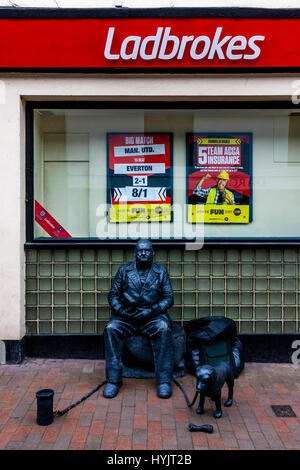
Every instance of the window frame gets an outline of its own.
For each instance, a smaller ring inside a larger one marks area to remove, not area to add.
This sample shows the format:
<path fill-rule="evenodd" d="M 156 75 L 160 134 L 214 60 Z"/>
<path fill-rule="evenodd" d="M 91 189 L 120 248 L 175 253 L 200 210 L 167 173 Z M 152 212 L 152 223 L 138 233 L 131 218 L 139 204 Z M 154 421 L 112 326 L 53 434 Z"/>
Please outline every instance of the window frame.
<path fill-rule="evenodd" d="M 25 230 L 26 234 L 25 249 L 46 248 L 90 248 L 134 246 L 137 240 L 132 239 L 128 240 L 120 239 L 99 240 L 82 238 L 70 239 L 58 239 L 50 238 L 46 240 L 35 240 L 34 235 L 34 114 L 34 109 L 44 109 L 48 108 L 65 109 L 172 109 L 229 109 L 299 109 L 298 106 L 289 101 L 244 101 L 232 102 L 206 101 L 192 102 L 188 101 L 176 102 L 166 101 L 162 102 L 140 101 L 136 102 L 132 101 L 75 101 L 64 100 L 60 101 L 26 101 L 25 134 L 25 183 L 26 189 L 25 206 L 26 214 L 25 218 L 26 224 Z M 248 247 L 256 246 L 267 247 L 300 246 L 300 235 L 299 237 L 247 238 L 232 238 L 204 239 L 203 247 Z M 153 246 L 169 246 L 184 248 L 186 244 L 191 245 L 195 239 L 166 239 L 160 240 L 152 239 Z"/>

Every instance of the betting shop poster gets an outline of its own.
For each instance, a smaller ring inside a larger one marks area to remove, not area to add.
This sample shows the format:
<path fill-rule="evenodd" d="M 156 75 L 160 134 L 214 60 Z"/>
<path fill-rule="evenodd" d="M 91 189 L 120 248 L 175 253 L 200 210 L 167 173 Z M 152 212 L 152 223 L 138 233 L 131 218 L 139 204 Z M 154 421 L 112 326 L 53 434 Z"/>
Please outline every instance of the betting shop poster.
<path fill-rule="evenodd" d="M 108 204 L 110 205 L 109 216 L 109 222 L 152 222 L 171 221 L 172 187 L 172 133 L 107 133 L 107 140 L 108 153 L 107 190 Z"/>
<path fill-rule="evenodd" d="M 187 189 L 188 223 L 231 223 L 246 224 L 252 221 L 252 133 L 188 133 L 186 137 L 187 151 Z"/>

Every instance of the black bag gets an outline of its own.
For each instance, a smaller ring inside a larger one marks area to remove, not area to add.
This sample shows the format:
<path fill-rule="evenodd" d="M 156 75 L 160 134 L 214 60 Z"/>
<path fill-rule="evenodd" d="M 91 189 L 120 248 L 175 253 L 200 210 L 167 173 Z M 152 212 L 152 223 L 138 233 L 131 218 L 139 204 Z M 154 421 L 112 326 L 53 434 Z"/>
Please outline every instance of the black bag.
<path fill-rule="evenodd" d="M 236 323 L 231 319 L 221 316 L 210 316 L 190 321 L 185 325 L 185 329 L 187 336 L 187 368 L 194 375 L 196 369 L 199 365 L 208 364 L 214 366 L 222 361 L 229 362 L 231 365 L 235 379 L 240 374 L 244 367 L 244 355 L 243 346 L 237 335 Z"/>

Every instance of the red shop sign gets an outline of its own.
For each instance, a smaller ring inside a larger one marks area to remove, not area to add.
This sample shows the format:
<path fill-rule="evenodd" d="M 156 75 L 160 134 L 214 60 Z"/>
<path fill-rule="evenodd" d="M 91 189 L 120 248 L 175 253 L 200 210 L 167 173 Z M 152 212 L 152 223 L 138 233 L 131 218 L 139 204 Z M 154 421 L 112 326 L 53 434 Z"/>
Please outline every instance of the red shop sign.
<path fill-rule="evenodd" d="M 300 67 L 300 18 L 139 18 L 88 18 L 84 19 L 74 18 L 0 18 L 0 69 L 86 69 L 130 69 L 134 68 L 153 69 L 184 68 L 182 69 L 233 68 L 283 69 Z"/>

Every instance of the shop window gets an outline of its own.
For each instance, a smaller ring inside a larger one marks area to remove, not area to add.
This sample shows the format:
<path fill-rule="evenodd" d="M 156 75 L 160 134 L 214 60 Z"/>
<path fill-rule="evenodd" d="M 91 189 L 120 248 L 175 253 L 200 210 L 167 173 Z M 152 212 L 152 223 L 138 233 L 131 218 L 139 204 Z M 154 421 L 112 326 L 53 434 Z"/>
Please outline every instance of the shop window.
<path fill-rule="evenodd" d="M 298 239 L 300 234 L 300 221 L 297 216 L 300 199 L 300 115 L 287 109 L 116 109 L 92 108 L 73 105 L 30 104 L 28 124 L 27 185 L 28 203 L 27 226 L 28 242 L 62 241 L 67 242 L 90 240 L 99 241 L 134 240 L 145 237 L 155 240 L 204 240 L 221 241 Z M 225 180 L 225 189 L 218 185 L 219 180 Z"/>

